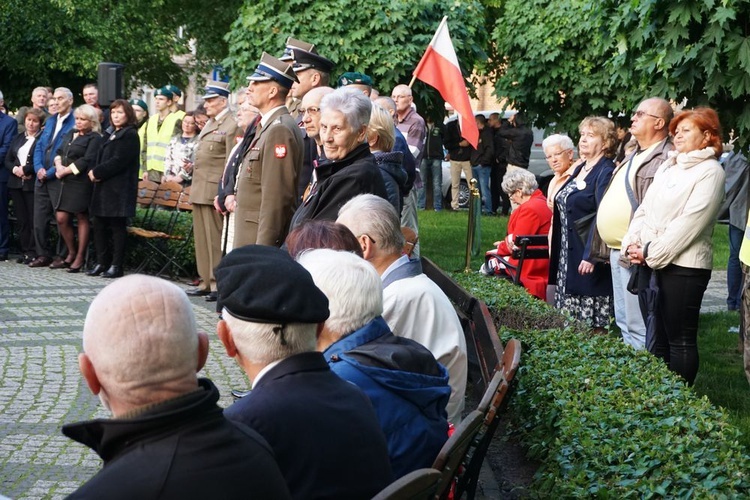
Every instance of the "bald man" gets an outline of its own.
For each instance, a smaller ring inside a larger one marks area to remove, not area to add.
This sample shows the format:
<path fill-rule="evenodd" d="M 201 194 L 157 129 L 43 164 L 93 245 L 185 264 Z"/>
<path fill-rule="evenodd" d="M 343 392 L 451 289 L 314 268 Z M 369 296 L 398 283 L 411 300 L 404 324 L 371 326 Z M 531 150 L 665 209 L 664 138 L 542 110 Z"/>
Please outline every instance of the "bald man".
<path fill-rule="evenodd" d="M 104 461 L 103 469 L 68 498 L 245 498 L 250 490 L 260 498 L 289 498 L 288 490 L 267 443 L 254 431 L 244 425 L 234 425 L 225 419 L 218 404 L 219 392 L 209 379 L 199 379 L 195 373 L 204 366 L 208 352 L 207 335 L 197 332 L 195 319 L 190 302 L 180 288 L 162 279 L 133 274 L 117 281 L 103 289 L 91 304 L 84 324 L 83 341 L 84 352 L 79 355 L 79 368 L 90 390 L 113 415 L 113 419 L 100 419 L 65 425 L 62 430 L 65 435 L 93 449 Z"/>

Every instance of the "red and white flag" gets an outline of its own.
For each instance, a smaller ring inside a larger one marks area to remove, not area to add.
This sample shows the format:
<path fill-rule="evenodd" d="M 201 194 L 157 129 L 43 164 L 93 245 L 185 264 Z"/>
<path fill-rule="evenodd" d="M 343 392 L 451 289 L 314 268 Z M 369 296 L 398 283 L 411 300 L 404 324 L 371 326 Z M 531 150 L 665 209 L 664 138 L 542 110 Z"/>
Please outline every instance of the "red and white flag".
<path fill-rule="evenodd" d="M 476 149 L 479 138 L 479 132 L 474 117 L 465 83 L 449 33 L 446 15 L 443 19 L 425 53 L 413 73 L 414 77 L 437 89 L 443 99 L 451 105 L 457 113 L 462 136 Z"/>

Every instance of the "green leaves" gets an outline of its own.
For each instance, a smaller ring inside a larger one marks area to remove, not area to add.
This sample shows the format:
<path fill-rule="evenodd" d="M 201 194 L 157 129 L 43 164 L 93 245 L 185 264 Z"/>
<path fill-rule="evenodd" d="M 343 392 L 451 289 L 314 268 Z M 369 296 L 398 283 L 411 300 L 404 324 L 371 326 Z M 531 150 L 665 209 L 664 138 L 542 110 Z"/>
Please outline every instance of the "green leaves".
<path fill-rule="evenodd" d="M 455 278 L 474 295 L 488 303 L 503 341 L 513 336 L 522 340 L 524 348 L 517 388 L 510 405 L 512 428 L 528 448 L 529 456 L 542 462 L 534 480 L 532 496 L 544 498 L 583 498 L 595 496 L 605 498 L 737 498 L 746 496 L 750 488 L 750 459 L 746 450 L 737 443 L 738 431 L 728 424 L 723 411 L 712 406 L 706 397 L 699 398 L 670 372 L 662 361 L 643 351 L 635 351 L 613 335 L 593 335 L 571 321 L 567 321 L 542 302 L 531 297 L 522 289 L 504 281 L 456 273 Z M 551 327 L 553 314 L 558 316 L 558 327 Z M 519 318 L 524 318 L 524 326 L 519 327 Z"/>

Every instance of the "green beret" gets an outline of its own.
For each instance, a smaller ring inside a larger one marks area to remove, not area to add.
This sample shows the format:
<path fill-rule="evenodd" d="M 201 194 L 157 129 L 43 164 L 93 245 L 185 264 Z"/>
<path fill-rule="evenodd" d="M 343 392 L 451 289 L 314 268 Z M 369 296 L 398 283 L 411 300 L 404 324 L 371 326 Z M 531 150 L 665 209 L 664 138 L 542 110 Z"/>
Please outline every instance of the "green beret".
<path fill-rule="evenodd" d="M 154 96 L 164 96 L 171 100 L 173 98 L 173 94 L 167 87 L 163 87 L 158 89 L 154 92 Z"/>
<path fill-rule="evenodd" d="M 343 87 L 354 84 L 359 84 L 368 86 L 373 87 L 373 82 L 372 78 L 368 75 L 362 73 L 356 72 L 346 72 L 339 77 L 338 82 L 338 87 Z"/>

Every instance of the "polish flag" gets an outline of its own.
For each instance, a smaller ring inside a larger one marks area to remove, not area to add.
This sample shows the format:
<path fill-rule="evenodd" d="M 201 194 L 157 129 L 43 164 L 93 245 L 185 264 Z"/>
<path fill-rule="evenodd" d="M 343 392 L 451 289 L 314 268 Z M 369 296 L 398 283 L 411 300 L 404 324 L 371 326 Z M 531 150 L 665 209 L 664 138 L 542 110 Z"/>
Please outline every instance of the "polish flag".
<path fill-rule="evenodd" d="M 474 117 L 465 83 L 449 33 L 446 15 L 443 19 L 425 53 L 413 73 L 414 77 L 437 89 L 440 94 L 456 111 L 462 135 L 473 147 L 477 148 L 479 133 Z"/>

